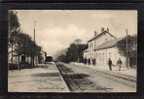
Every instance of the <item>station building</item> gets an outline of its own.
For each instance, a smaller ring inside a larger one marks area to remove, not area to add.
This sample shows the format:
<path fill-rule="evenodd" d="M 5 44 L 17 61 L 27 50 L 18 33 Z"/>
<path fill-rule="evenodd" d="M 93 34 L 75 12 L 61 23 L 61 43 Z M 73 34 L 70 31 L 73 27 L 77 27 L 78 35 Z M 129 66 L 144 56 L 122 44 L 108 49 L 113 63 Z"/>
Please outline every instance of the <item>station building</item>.
<path fill-rule="evenodd" d="M 95 31 L 94 35 L 95 34 L 93 38 L 88 41 L 88 47 L 85 51 L 84 49 L 83 56 L 84 59 L 86 64 L 97 65 L 107 65 L 109 57 L 110 58 L 111 58 L 112 61 L 114 65 L 115 65 L 118 59 L 120 58 L 122 61 L 124 66 L 126 63 L 126 58 L 123 56 L 121 56 L 117 47 L 117 42 L 122 38 L 118 38 L 113 35 L 110 33 L 108 28 L 106 29 L 102 28 L 101 31 L 101 33 L 97 34 Z"/>

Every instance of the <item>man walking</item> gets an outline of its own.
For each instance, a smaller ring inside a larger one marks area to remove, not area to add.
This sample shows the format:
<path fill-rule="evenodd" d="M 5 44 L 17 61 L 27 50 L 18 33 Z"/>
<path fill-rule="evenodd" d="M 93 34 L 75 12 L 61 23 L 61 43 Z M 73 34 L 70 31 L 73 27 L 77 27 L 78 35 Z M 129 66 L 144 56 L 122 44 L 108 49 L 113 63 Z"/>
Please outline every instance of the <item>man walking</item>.
<path fill-rule="evenodd" d="M 117 62 L 117 64 L 119 67 L 119 72 L 121 69 L 122 62 L 120 58 L 119 58 Z"/>
<path fill-rule="evenodd" d="M 108 61 L 109 70 L 112 71 L 112 61 L 110 57 Z"/>

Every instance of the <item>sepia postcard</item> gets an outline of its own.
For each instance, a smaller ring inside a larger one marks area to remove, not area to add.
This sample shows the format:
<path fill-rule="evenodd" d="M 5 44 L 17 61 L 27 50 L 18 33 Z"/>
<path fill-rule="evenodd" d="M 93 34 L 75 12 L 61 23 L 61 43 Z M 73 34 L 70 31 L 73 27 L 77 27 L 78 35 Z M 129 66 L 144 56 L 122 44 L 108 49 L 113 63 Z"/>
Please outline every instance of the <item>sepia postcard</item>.
<path fill-rule="evenodd" d="M 137 92 L 137 25 L 137 10 L 8 10 L 8 27 L 9 31 L 8 36 L 8 92 L 65 92 L 69 93 L 73 92 L 84 93 L 82 92 L 90 93 L 133 92 Z"/>

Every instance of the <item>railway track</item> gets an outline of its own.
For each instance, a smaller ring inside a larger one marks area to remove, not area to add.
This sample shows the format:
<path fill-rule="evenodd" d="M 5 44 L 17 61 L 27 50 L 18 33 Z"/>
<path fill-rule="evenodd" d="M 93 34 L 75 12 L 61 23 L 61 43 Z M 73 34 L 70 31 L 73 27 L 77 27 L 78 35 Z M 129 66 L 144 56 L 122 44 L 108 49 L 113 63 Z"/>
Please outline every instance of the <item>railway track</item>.
<path fill-rule="evenodd" d="M 78 89 L 79 87 L 77 84 L 77 82 L 74 82 L 73 77 L 74 76 L 69 77 L 71 76 L 68 77 L 68 75 L 72 74 L 74 72 L 68 68 L 67 68 L 62 64 L 56 64 L 56 65 L 58 68 L 66 83 L 70 91 L 71 91 L 75 90 L 72 88 L 74 88 Z"/>
<path fill-rule="evenodd" d="M 56 65 L 64 79 L 68 87 L 71 92 L 86 92 L 92 90 L 92 91 L 97 90 L 105 91 L 109 90 L 109 89 L 101 87 L 102 86 L 97 86 L 92 82 L 88 79 L 88 77 L 89 75 L 78 73 L 76 73 L 69 68 L 67 67 L 63 64 L 57 63 Z"/>

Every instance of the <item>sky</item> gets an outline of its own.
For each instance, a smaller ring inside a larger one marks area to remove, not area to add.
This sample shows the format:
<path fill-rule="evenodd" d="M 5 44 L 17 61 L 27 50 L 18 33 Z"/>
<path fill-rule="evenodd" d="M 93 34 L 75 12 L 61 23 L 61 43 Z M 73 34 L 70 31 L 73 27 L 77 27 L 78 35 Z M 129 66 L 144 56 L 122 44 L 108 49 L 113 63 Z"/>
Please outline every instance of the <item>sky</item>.
<path fill-rule="evenodd" d="M 36 43 L 41 46 L 43 50 L 47 52 L 48 55 L 52 55 L 53 56 L 58 52 L 66 48 L 76 39 L 80 39 L 85 43 L 94 36 L 94 31 L 96 31 L 98 35 L 101 31 L 101 27 L 107 28 L 108 26 L 110 33 L 119 38 L 119 37 L 123 37 L 126 35 L 125 30 L 128 29 L 128 34 L 131 35 L 137 34 L 137 10 L 16 10 L 20 24 L 21 24 L 21 30 L 25 33 L 29 34 L 32 38 L 33 40 L 34 22 L 36 22 L 35 29 L 36 27 Z"/>

